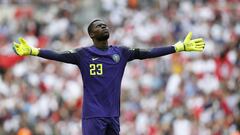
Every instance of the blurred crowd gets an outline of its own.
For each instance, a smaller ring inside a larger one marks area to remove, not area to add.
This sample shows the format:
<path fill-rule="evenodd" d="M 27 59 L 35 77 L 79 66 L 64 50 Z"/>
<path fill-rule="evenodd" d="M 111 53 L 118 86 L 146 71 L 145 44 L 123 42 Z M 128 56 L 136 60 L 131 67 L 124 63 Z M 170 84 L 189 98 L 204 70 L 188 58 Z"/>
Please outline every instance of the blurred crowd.
<path fill-rule="evenodd" d="M 43 59 L 38 57 L 20 57 L 14 54 L 11 43 L 19 37 L 24 37 L 32 46 L 60 51 L 64 51 L 80 47 L 88 46 L 92 44 L 86 29 L 89 23 L 96 18 L 101 18 L 105 20 L 111 29 L 110 44 L 141 48 L 148 48 L 172 45 L 179 40 L 183 40 L 188 31 L 193 31 L 193 37 L 203 37 L 206 41 L 206 46 L 203 53 L 189 52 L 183 52 L 157 58 L 144 60 L 135 60 L 127 64 L 122 82 L 121 113 L 121 135 L 240 135 L 240 0 L 193 0 L 189 1 L 179 0 L 102 0 L 98 1 L 90 0 L 41 0 L 37 1 L 25 0 L 0 0 L 0 135 L 81 135 L 81 113 L 83 90 L 81 76 L 77 66 Z"/>

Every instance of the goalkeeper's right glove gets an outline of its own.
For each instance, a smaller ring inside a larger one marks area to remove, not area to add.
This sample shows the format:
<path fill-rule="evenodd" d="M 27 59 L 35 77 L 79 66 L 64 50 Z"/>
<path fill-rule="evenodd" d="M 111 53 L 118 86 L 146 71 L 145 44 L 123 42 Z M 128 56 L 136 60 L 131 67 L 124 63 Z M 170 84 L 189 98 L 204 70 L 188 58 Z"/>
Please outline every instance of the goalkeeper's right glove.
<path fill-rule="evenodd" d="M 39 50 L 40 49 L 29 46 L 25 39 L 20 37 L 19 39 L 18 39 L 20 43 L 18 43 L 14 42 L 13 45 L 13 49 L 16 54 L 20 56 L 26 56 L 30 55 L 37 56 L 39 54 Z"/>
<path fill-rule="evenodd" d="M 192 39 L 191 40 L 192 34 L 192 32 L 189 32 L 187 36 L 185 38 L 183 43 L 180 41 L 178 42 L 174 45 L 176 52 L 185 51 L 199 51 L 199 52 L 203 51 L 203 50 L 205 46 L 205 42 L 202 38 Z"/>

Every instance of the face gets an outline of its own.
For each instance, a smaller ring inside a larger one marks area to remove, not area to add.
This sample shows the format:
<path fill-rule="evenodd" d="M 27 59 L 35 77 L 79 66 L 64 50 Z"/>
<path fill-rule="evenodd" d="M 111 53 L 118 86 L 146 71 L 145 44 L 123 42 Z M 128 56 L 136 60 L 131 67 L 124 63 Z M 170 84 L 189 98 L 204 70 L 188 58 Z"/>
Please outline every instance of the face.
<path fill-rule="evenodd" d="M 92 30 L 91 34 L 92 32 L 91 36 L 92 34 L 91 38 L 94 38 L 100 41 L 103 41 L 108 39 L 110 34 L 109 35 L 109 30 L 106 24 L 102 21 L 97 21 L 93 23 L 92 28 Z"/>

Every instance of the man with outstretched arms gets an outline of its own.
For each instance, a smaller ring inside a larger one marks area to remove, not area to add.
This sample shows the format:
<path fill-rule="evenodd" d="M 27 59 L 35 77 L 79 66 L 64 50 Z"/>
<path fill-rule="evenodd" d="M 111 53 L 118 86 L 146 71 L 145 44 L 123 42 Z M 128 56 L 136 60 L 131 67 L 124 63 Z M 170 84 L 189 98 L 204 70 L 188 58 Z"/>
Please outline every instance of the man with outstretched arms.
<path fill-rule="evenodd" d="M 120 89 L 121 83 L 126 63 L 135 59 L 142 59 L 153 58 L 178 52 L 185 51 L 203 51 L 205 44 L 203 38 L 191 39 L 192 33 L 188 34 L 183 42 L 179 41 L 173 45 L 159 48 L 152 48 L 148 50 L 135 48 L 129 48 L 122 46 L 113 46 L 108 44 L 109 30 L 105 22 L 101 20 L 94 20 L 89 24 L 88 31 L 89 35 L 93 42 L 91 46 L 63 52 L 56 52 L 51 50 L 34 48 L 28 45 L 28 44 L 23 38 L 19 38 L 19 43 L 14 42 L 13 48 L 16 53 L 21 56 L 27 56 L 29 55 L 41 57 L 46 59 L 58 61 L 66 63 L 74 64 L 78 66 L 82 75 L 84 87 L 82 125 L 83 131 L 83 135 L 119 135 L 120 131 L 119 116 L 120 118 Z"/>

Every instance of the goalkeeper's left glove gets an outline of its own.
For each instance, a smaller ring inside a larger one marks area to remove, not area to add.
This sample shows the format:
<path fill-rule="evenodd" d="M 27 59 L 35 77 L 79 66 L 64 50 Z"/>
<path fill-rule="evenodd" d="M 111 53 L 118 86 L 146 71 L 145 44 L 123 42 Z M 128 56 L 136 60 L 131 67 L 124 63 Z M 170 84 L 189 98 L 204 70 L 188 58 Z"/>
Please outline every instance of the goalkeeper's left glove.
<path fill-rule="evenodd" d="M 39 54 L 39 50 L 40 49 L 29 46 L 25 39 L 20 37 L 19 39 L 18 39 L 20 43 L 18 43 L 14 42 L 13 45 L 13 49 L 16 54 L 22 56 L 26 56 L 30 55 L 37 56 Z"/>
<path fill-rule="evenodd" d="M 175 44 L 174 45 L 176 52 L 187 51 L 197 51 L 202 52 L 205 46 L 205 42 L 202 38 L 192 39 L 191 40 L 192 35 L 192 32 L 189 32 L 187 36 L 185 37 L 184 42 L 182 42 L 180 41 Z"/>

